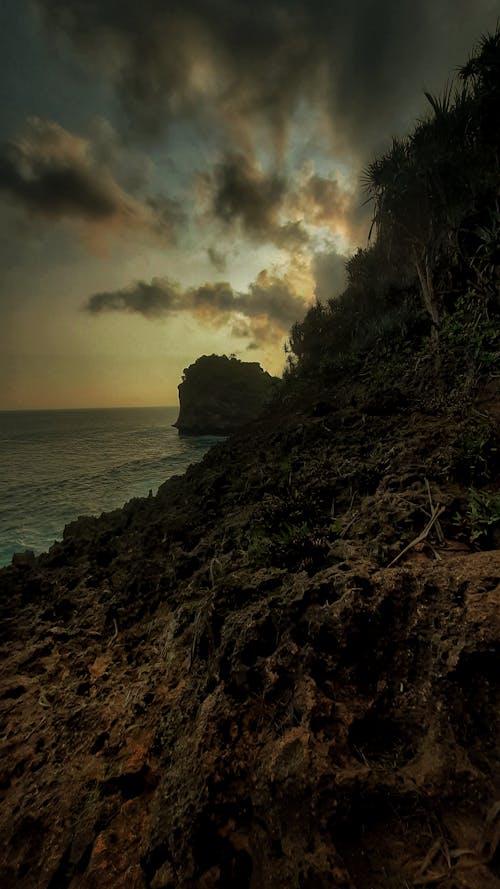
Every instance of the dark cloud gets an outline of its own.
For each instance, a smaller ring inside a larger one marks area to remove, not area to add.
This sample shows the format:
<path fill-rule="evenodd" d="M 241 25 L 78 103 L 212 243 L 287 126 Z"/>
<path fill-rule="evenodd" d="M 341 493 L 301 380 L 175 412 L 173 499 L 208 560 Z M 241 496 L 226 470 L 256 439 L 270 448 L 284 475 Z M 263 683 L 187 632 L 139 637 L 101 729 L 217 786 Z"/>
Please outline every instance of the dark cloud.
<path fill-rule="evenodd" d="M 312 272 L 315 283 L 315 296 L 321 302 L 325 302 L 343 292 L 346 286 L 346 266 L 347 257 L 334 251 L 317 253 L 313 258 L 312 263 Z"/>
<path fill-rule="evenodd" d="M 327 228 L 332 235 L 342 235 L 349 243 L 362 243 L 368 231 L 370 212 L 364 204 L 358 188 L 343 184 L 338 179 L 321 176 L 310 170 L 287 180 L 273 173 L 264 173 L 258 165 L 242 154 L 228 156 L 216 166 L 213 173 L 203 178 L 210 196 L 210 209 L 214 217 L 233 230 L 238 223 L 246 236 L 255 243 L 271 243 L 290 252 L 297 252 L 311 246 L 312 230 L 319 227 Z"/>
<path fill-rule="evenodd" d="M 425 106 L 422 89 L 439 90 L 454 67 L 464 61 L 481 32 L 495 26 L 498 11 L 493 0 L 421 0 L 359 0 L 355 3 L 330 0 L 181 0 L 34 0 L 48 29 L 74 54 L 75 49 L 88 69 L 115 91 L 127 116 L 127 134 L 147 140 L 170 132 L 169 150 L 179 157 L 185 145 L 187 155 L 178 168 L 192 175 L 195 156 L 212 165 L 212 171 L 202 170 L 199 180 L 210 203 L 209 212 L 226 234 L 242 235 L 254 244 L 271 244 L 292 254 L 311 254 L 321 239 L 339 244 L 337 238 L 353 246 L 366 243 L 370 213 L 353 183 L 363 165 L 397 133 L 405 132 Z M 98 144 L 105 171 L 114 170 L 105 179 L 86 168 L 57 169 L 56 184 L 47 172 L 28 180 L 10 155 L 5 155 L 0 173 L 5 189 L 35 210 L 53 214 L 99 213 L 122 226 L 141 226 L 156 236 L 173 238 L 183 219 L 175 203 L 141 200 L 141 208 L 122 198 L 138 193 L 120 174 L 116 145 L 105 130 Z M 328 157 L 338 170 L 329 176 L 303 172 L 306 164 Z M 225 269 L 218 250 L 208 256 L 220 275 Z"/>
<path fill-rule="evenodd" d="M 102 219 L 117 214 L 124 197 L 109 173 L 98 176 L 88 157 L 85 142 L 53 123 L 32 118 L 28 125 L 26 135 L 17 140 L 5 143 L 0 150 L 0 189 L 30 209 L 48 216 L 76 215 L 89 219 Z"/>
<path fill-rule="evenodd" d="M 179 298 L 179 292 L 174 284 L 165 279 L 153 279 L 152 283 L 138 282 L 128 289 L 97 293 L 90 297 L 85 307 L 91 314 L 99 314 L 105 311 L 124 311 L 141 314 L 148 318 L 159 318 L 176 311 Z"/>
<path fill-rule="evenodd" d="M 246 307 L 243 312 L 249 316 L 266 316 L 275 323 L 280 326 L 283 331 L 287 331 L 290 327 L 304 312 L 304 301 L 291 288 L 289 282 L 263 270 L 248 288 L 248 293 L 239 296 L 239 304 Z"/>
<path fill-rule="evenodd" d="M 225 272 L 227 264 L 227 259 L 225 254 L 213 246 L 207 247 L 207 254 L 210 261 L 216 271 L 220 273 Z"/>
<path fill-rule="evenodd" d="M 85 223 L 113 228 L 140 229 L 160 236 L 172 238 L 182 219 L 182 215 L 176 203 L 163 197 L 141 199 L 127 192 L 119 183 L 107 165 L 99 161 L 92 141 L 70 132 L 52 121 L 32 117 L 27 122 L 24 134 L 0 146 L 0 190 L 14 203 L 21 206 L 33 214 L 58 219 L 67 218 L 79 220 Z"/>
<path fill-rule="evenodd" d="M 494 27 L 499 8 L 490 0 L 421 0 L 360 0 L 356 3 L 317 0 L 221 0 L 99 0 L 36 0 L 49 28 L 63 34 L 81 53 L 84 60 L 111 80 L 137 133 L 156 133 L 174 119 L 218 117 L 236 135 L 249 137 L 258 122 L 267 124 L 278 141 L 283 139 L 291 116 L 302 98 L 328 115 L 334 138 L 363 159 L 393 132 L 407 126 L 407 120 L 417 109 L 422 86 L 439 89 L 453 67 L 461 62 L 482 31 Z"/>
<path fill-rule="evenodd" d="M 298 221 L 282 221 L 282 213 L 287 192 L 287 184 L 283 178 L 275 174 L 266 174 L 243 153 L 226 156 L 225 160 L 217 165 L 209 182 L 212 189 L 212 211 L 215 217 L 230 227 L 239 222 L 244 233 L 255 243 L 270 242 L 281 248 L 290 249 L 296 248 L 307 243 L 309 237 Z"/>
<path fill-rule="evenodd" d="M 276 224 L 276 215 L 282 203 L 285 192 L 285 182 L 275 175 L 266 176 L 243 155 L 239 154 L 228 157 L 216 167 L 214 175 L 214 189 L 213 207 L 215 215 L 225 222 L 230 223 L 239 220 L 246 231 L 251 235 L 256 234 L 260 240 L 262 232 L 272 229 Z"/>
<path fill-rule="evenodd" d="M 272 342 L 283 338 L 292 324 L 303 316 L 307 307 L 301 298 L 286 281 L 263 270 L 245 292 L 237 292 L 226 282 L 207 283 L 197 287 L 185 289 L 165 278 L 154 278 L 151 283 L 139 282 L 126 289 L 93 294 L 87 301 L 84 309 L 95 315 L 109 311 L 119 311 L 139 314 L 151 319 L 186 313 L 218 328 L 233 320 L 233 335 L 240 337 L 250 337 L 259 342 Z"/>

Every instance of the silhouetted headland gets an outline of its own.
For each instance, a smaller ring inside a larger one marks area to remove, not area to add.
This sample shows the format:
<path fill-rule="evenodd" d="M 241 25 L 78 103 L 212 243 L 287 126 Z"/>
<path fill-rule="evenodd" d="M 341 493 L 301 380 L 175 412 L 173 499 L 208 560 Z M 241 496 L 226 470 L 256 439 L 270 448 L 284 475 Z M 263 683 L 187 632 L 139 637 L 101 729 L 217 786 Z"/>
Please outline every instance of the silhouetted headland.
<path fill-rule="evenodd" d="M 263 370 L 257 362 L 243 362 L 233 357 L 212 355 L 199 357 L 196 362 L 184 370 L 183 378 L 178 388 L 180 408 L 179 417 L 174 425 L 182 435 L 227 435 L 258 416 L 268 402 L 279 381 Z"/>

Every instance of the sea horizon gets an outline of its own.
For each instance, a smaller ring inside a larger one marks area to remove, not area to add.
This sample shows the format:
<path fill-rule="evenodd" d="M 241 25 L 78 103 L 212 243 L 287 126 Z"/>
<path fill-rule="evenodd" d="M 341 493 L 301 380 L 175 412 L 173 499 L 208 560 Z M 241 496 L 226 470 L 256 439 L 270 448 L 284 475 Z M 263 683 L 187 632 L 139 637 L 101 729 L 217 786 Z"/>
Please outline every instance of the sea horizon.
<path fill-rule="evenodd" d="M 179 405 L 164 405 L 155 404 L 151 405 L 125 405 L 99 406 L 95 407 L 91 406 L 83 407 L 66 407 L 48 408 L 44 407 L 28 408 L 0 408 L 0 414 L 7 413 L 51 412 L 80 411 L 122 410 L 161 409 L 179 409 Z"/>

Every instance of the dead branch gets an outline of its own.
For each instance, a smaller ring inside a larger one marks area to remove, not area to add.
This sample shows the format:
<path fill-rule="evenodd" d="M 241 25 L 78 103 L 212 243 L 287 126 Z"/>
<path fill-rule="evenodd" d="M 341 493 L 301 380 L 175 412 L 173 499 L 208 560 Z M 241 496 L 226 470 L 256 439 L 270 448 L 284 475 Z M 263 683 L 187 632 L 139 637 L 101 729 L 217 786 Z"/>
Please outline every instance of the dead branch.
<path fill-rule="evenodd" d="M 444 544 L 445 540 L 444 534 L 442 530 L 440 522 L 436 519 L 436 529 L 438 540 L 441 545 Z M 431 515 L 434 509 L 434 508 L 429 481 L 425 477 L 425 482 L 427 490 L 431 511 Z"/>
<path fill-rule="evenodd" d="M 412 548 L 425 540 L 441 514 L 445 511 L 445 507 L 437 505 L 433 510 L 431 518 L 422 532 L 401 551 L 391 562 L 387 567 L 389 568 L 393 566 L 401 559 L 404 554 Z"/>

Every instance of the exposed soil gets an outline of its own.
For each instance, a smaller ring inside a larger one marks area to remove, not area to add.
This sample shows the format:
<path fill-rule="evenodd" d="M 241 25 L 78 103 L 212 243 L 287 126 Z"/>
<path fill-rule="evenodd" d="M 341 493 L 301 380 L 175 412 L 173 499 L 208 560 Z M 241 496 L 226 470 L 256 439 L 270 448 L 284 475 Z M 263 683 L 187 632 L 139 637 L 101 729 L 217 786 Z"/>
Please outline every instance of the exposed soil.
<path fill-rule="evenodd" d="M 22 556 L 0 574 L 3 660 L 0 670 L 2 886 L 23 889 L 172 889 L 176 887 L 403 889 L 414 886 L 453 889 L 500 888 L 500 729 L 499 668 L 500 540 L 485 520 L 475 541 L 467 505 L 470 486 L 499 492 L 498 393 L 492 386 L 470 407 L 425 414 L 393 399 L 390 409 L 353 399 L 318 401 L 291 416 L 285 407 L 211 451 L 200 465 L 164 485 L 158 495 L 97 519 L 82 519 L 65 529 L 64 540 L 37 560 Z M 402 552 L 427 527 L 439 504 L 445 509 L 419 543 Z"/>

